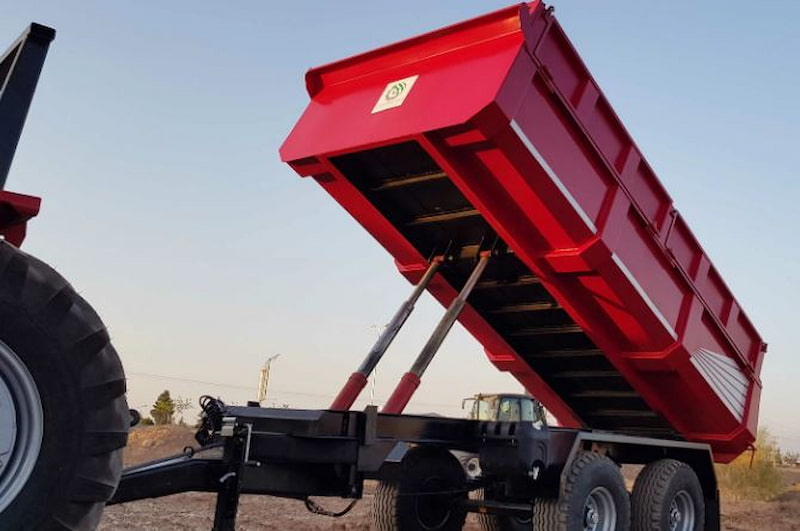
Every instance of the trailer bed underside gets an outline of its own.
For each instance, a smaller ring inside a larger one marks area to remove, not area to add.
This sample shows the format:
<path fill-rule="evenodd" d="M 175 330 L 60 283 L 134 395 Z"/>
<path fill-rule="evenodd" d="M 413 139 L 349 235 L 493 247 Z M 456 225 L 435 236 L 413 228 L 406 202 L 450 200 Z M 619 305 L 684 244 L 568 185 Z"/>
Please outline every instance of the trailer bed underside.
<path fill-rule="evenodd" d="M 548 292 L 536 276 L 512 252 L 494 257 L 469 300 L 470 304 L 538 375 L 553 389 L 585 424 L 593 428 L 631 434 L 675 438 L 676 434 L 669 424 L 642 399 L 578 325 Z M 456 187 L 447 175 L 416 142 L 407 142 L 332 158 L 332 162 L 423 256 L 430 256 L 442 248 L 460 249 L 463 256 L 494 234 L 488 223 Z M 470 273 L 472 264 L 467 260 L 460 260 L 443 269 L 441 273 L 452 287 L 460 290 Z"/>

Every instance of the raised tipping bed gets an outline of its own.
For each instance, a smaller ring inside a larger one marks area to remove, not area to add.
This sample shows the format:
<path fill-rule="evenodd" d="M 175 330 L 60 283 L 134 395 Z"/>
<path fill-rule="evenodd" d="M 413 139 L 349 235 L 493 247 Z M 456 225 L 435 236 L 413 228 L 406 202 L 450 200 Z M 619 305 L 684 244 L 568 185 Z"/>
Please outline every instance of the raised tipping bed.
<path fill-rule="evenodd" d="M 766 346 L 713 266 L 553 16 L 540 1 L 500 11 L 310 71 L 306 82 L 312 101 L 281 149 L 281 156 L 302 176 L 311 176 L 393 255 L 403 276 L 418 282 L 433 252 L 449 247 L 465 254 L 496 234 L 505 252 L 492 260 L 459 320 L 483 345 L 491 361 L 501 370 L 510 372 L 567 426 L 710 443 L 718 461 L 730 461 L 755 440 L 761 384 L 758 377 Z M 447 305 L 467 279 L 470 264 L 443 267 L 427 289 Z"/>

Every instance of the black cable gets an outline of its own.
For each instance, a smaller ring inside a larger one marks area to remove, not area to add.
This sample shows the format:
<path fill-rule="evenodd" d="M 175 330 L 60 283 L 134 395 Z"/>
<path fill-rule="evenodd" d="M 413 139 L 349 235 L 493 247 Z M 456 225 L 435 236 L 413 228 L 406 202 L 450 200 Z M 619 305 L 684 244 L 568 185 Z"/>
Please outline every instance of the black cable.
<path fill-rule="evenodd" d="M 324 509 L 324 508 L 310 498 L 306 498 L 304 501 L 307 509 L 310 513 L 337 518 L 345 515 L 350 512 L 360 499 L 353 499 L 349 505 L 341 511 L 335 512 Z"/>

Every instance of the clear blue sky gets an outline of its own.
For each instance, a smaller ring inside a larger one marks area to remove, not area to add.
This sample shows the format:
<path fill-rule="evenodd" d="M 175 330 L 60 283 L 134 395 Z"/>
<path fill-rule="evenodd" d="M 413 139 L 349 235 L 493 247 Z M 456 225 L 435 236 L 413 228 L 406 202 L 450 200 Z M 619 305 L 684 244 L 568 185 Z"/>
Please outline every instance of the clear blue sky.
<path fill-rule="evenodd" d="M 274 365 L 269 400 L 298 407 L 325 407 L 373 341 L 376 326 L 386 322 L 409 290 L 386 253 L 311 181 L 300 179 L 278 161 L 277 149 L 308 101 L 302 78 L 306 69 L 507 5 L 506 1 L 302 2 L 225 2 L 81 2 L 0 0 L 0 39 L 8 43 L 32 20 L 54 26 L 57 31 L 7 188 L 44 197 L 43 215 L 31 227 L 27 250 L 55 265 L 97 308 L 106 321 L 128 371 L 131 406 L 151 403 L 162 388 L 192 399 L 204 391 L 240 402 L 254 397 L 259 367 L 268 355 L 282 353 Z M 755 5 L 745 1 L 668 2 L 555 0 L 556 14 L 662 181 L 771 348 L 763 372 L 762 418 L 785 446 L 800 450 L 800 425 L 796 409 L 800 364 L 797 333 L 800 295 L 798 147 L 800 143 L 799 3 L 786 1 Z M 411 410 L 459 414 L 460 398 L 479 391 L 518 390 L 516 383 L 486 363 L 479 345 L 457 329 L 429 370 Z M 377 375 L 377 397 L 386 398 L 395 379 L 408 367 L 442 310 L 425 300 Z M 207 385 L 153 375 L 216 382 Z"/>

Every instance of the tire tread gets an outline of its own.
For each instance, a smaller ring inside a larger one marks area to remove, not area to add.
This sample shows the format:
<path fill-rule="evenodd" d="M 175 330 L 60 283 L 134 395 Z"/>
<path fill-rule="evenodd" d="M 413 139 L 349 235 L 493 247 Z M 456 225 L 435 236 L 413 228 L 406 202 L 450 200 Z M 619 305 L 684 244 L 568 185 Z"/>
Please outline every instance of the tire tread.
<path fill-rule="evenodd" d="M 695 473 L 690 466 L 683 462 L 672 459 L 663 459 L 649 464 L 641 471 L 634 484 L 632 495 L 632 530 L 637 531 L 660 531 L 668 497 L 674 480 L 681 474 L 687 474 L 690 482 L 694 482 L 699 490 L 699 481 Z M 697 507 L 699 521 L 704 520 L 704 511 L 702 507 Z"/>
<path fill-rule="evenodd" d="M 35 527 L 39 529 L 65 529 L 73 531 L 92 530 L 98 525 L 105 503 L 115 492 L 122 469 L 121 450 L 127 442 L 128 426 L 125 377 L 119 357 L 110 342 L 110 338 L 105 326 L 91 306 L 50 266 L 30 256 L 4 241 L 0 241 L 0 298 L 5 305 L 25 314 L 41 335 L 46 335 L 64 356 L 65 362 L 76 367 L 75 384 L 79 402 L 84 410 L 83 421 L 79 427 L 83 433 L 74 469 L 75 474 L 67 487 L 58 492 L 58 499 L 52 500 L 50 514 Z M 6 525 L 1 514 L 0 525 Z M 121 419 L 121 410 L 127 414 Z M 21 525 L 28 529 L 31 523 Z"/>
<path fill-rule="evenodd" d="M 594 452 L 582 452 L 575 457 L 570 466 L 557 499 L 547 498 L 539 498 L 534 501 L 533 528 L 539 531 L 571 531 L 574 527 L 575 508 L 570 506 L 580 488 L 579 484 L 584 478 L 589 468 L 600 469 L 604 467 L 608 468 L 617 466 L 608 457 Z M 626 512 L 624 507 L 618 507 L 619 529 L 629 529 L 629 516 Z M 627 501 L 627 493 L 622 476 L 617 471 L 614 475 L 615 489 L 624 493 Z"/>

